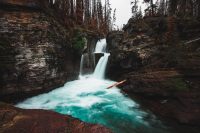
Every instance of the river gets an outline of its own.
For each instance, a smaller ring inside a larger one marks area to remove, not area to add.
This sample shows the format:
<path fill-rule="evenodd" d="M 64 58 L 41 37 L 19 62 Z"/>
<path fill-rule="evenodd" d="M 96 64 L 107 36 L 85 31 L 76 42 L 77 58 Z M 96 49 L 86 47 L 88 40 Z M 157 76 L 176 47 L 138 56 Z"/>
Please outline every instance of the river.
<path fill-rule="evenodd" d="M 108 60 L 110 54 L 106 52 L 106 43 L 105 39 L 98 41 L 94 53 L 103 53 L 103 55 L 98 62 L 95 69 L 93 74 L 87 75 L 83 75 L 81 74 L 84 69 L 80 68 L 80 74 L 79 79 L 74 81 L 68 82 L 62 87 L 56 89 L 48 93 L 39 95 L 28 99 L 16 105 L 18 107 L 26 109 L 39 109 L 52 110 L 59 113 L 64 114 L 70 115 L 81 120 L 86 122 L 93 123 L 101 124 L 113 130 L 113 132 L 120 133 L 170 133 L 169 128 L 162 124 L 162 122 L 155 117 L 151 112 L 142 110 L 139 104 L 134 101 L 122 93 L 121 93 L 119 88 L 115 87 L 109 89 L 105 89 L 116 82 L 106 79 L 105 78 L 105 73 Z M 82 59 L 80 67 L 83 67 L 84 57 Z"/>

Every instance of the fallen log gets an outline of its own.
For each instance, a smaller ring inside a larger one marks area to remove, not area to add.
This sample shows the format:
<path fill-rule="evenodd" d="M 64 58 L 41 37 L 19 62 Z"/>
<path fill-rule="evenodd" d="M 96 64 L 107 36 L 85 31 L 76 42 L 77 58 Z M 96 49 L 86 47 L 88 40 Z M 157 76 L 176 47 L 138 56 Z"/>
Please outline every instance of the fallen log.
<path fill-rule="evenodd" d="M 106 89 L 110 89 L 111 88 L 116 87 L 126 82 L 128 80 L 124 80 L 119 82 L 118 82 L 106 88 Z"/>
<path fill-rule="evenodd" d="M 183 43 L 185 44 L 189 44 L 200 40 L 200 38 L 196 38 L 198 39 L 191 40 L 187 42 Z"/>

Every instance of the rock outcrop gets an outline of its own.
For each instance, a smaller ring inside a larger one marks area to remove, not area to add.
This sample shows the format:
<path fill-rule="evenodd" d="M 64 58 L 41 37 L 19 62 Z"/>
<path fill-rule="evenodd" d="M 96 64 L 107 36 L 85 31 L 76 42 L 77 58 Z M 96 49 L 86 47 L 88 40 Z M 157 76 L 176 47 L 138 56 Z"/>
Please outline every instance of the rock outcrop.
<path fill-rule="evenodd" d="M 44 12 L 39 8 L 34 8 L 37 2 L 32 0 L 15 1 L 10 0 L 6 1 L 1 1 L 0 4 L 0 72 L 1 73 L 0 80 L 0 99 L 9 102 L 14 102 L 17 100 L 47 91 L 49 91 L 55 88 L 63 85 L 67 80 L 74 79 L 78 74 L 80 57 L 76 57 L 72 46 L 69 37 L 69 32 L 56 20 L 52 17 Z"/>
<path fill-rule="evenodd" d="M 200 50 L 199 40 L 189 37 L 190 34 L 198 38 L 197 29 L 193 32 L 192 31 L 188 34 L 184 33 L 188 38 L 181 39 L 183 31 L 179 31 L 180 22 L 174 21 L 172 22 L 176 22 L 174 30 L 175 33 L 169 33 L 169 31 L 165 29 L 167 24 L 164 22 L 168 19 L 152 18 L 140 20 L 143 22 L 137 24 L 131 21 L 124 28 L 125 32 L 113 32 L 107 35 L 107 39 L 109 50 L 111 54 L 110 58 L 110 62 L 108 70 L 109 77 L 116 80 L 122 80 L 127 79 L 126 84 L 122 86 L 122 90 L 131 96 L 136 97 L 147 107 L 153 111 L 154 113 L 170 120 L 174 120 L 179 123 L 188 125 L 199 126 L 200 120 L 200 108 L 199 104 L 200 102 L 199 96 L 200 98 L 200 55 L 199 48 Z M 186 25 L 194 25 L 187 23 L 181 27 L 187 27 L 187 30 L 191 29 Z M 174 35 L 180 35 L 180 40 L 174 39 Z M 195 25 L 200 24 L 199 22 L 195 22 Z M 163 29 L 162 33 L 159 29 Z"/>
<path fill-rule="evenodd" d="M 107 39 L 109 51 L 111 54 L 111 58 L 110 56 L 108 75 L 113 77 L 110 78 L 118 77 L 121 74 L 136 70 L 139 70 L 141 67 L 146 65 L 149 61 L 153 59 L 154 55 L 159 51 L 156 50 L 160 47 L 154 45 L 154 40 L 149 37 L 150 36 L 144 35 L 138 35 L 134 37 L 130 38 L 127 38 L 125 34 L 124 34 L 116 32 L 108 34 Z"/>
<path fill-rule="evenodd" d="M 186 124 L 195 126 L 199 126 L 200 120 L 200 107 L 199 109 L 200 96 L 199 89 L 198 91 L 199 83 L 198 78 L 184 78 L 184 75 L 178 71 L 173 69 L 165 69 L 161 70 L 146 70 L 146 72 L 133 72 L 123 76 L 122 79 L 129 79 L 129 83 L 123 86 L 123 91 L 131 95 L 134 94 L 133 98 L 136 96 L 147 108 L 151 109 L 154 113 L 163 117 L 170 120 L 174 120 L 182 124 Z"/>
<path fill-rule="evenodd" d="M 0 103 L 0 120 L 1 118 L 0 125 L 0 132 L 3 133 L 43 133 L 47 132 L 56 133 L 54 132 L 61 133 L 110 133 L 112 132 L 108 129 L 100 125 L 91 124 L 82 122 L 80 120 L 73 118 L 70 116 L 62 115 L 51 111 L 37 110 L 25 110 L 16 108 L 10 105 L 4 104 L 5 103 Z"/>

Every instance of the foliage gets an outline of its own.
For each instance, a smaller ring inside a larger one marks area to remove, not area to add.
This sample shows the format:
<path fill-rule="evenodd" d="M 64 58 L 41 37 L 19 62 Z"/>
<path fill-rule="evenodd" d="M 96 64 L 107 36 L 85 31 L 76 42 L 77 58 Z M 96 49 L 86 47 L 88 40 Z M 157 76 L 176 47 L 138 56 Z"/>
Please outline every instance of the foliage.
<path fill-rule="evenodd" d="M 112 21 L 113 19 L 112 25 L 112 29 L 115 30 L 116 24 L 115 25 L 116 19 L 116 9 L 115 7 L 113 14 L 113 16 Z"/>
<path fill-rule="evenodd" d="M 168 84 L 170 88 L 174 91 L 187 91 L 189 89 L 187 84 L 186 84 L 182 78 L 171 78 L 173 79 L 169 79 L 167 82 L 167 86 Z"/>
<path fill-rule="evenodd" d="M 76 53 L 81 54 L 81 53 L 84 48 L 86 41 L 84 36 L 85 35 L 80 32 L 80 31 L 76 31 L 74 36 L 72 40 L 72 45 Z"/>
<path fill-rule="evenodd" d="M 142 13 L 141 6 L 139 10 L 138 5 L 138 0 L 133 0 L 135 1 L 131 1 L 132 9 L 132 17 L 134 20 L 138 20 L 142 19 L 143 15 L 142 17 Z"/>

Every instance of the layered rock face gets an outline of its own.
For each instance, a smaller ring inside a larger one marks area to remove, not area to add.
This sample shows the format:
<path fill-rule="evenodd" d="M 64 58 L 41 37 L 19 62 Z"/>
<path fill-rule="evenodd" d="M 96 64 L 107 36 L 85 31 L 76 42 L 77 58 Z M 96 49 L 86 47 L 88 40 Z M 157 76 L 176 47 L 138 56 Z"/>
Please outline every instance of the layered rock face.
<path fill-rule="evenodd" d="M 68 80 L 75 78 L 78 74 L 79 68 L 79 57 L 74 56 L 74 52 L 68 37 L 68 31 L 54 19 L 43 12 L 39 8 L 37 9 L 28 6 L 31 5 L 35 5 L 34 1 L 10 1 L 5 2 L 5 1 L 0 2 L 1 7 L 0 10 L 0 74 L 1 72 L 0 81 L 0 99 L 6 101 L 13 101 L 53 89 L 62 85 Z"/>
<path fill-rule="evenodd" d="M 16 108 L 6 104 L 0 103 L 0 119 L 1 119 L 0 123 L 0 127 L 1 133 L 22 133 L 20 132 L 29 133 L 43 133 L 47 132 L 56 133 L 54 132 L 61 133 L 111 133 L 111 131 L 103 126 L 92 124 L 81 122 L 80 120 L 73 118 L 69 116 L 61 115 L 51 111 L 37 110 L 25 110 Z"/>
<path fill-rule="evenodd" d="M 138 35 L 132 38 L 127 38 L 125 37 L 126 35 L 122 33 L 115 32 L 114 33 L 110 33 L 107 37 L 108 47 L 110 51 L 111 55 L 109 63 L 109 66 L 108 75 L 112 78 L 118 77 L 124 73 L 130 72 L 132 71 L 141 69 L 141 67 L 146 65 L 151 60 L 152 60 L 157 51 L 157 50 L 159 47 L 154 45 L 154 40 L 149 37 L 150 36 L 144 35 Z"/>
<path fill-rule="evenodd" d="M 51 90 L 63 85 L 67 81 L 77 78 L 79 71 L 79 66 L 80 58 L 76 51 L 72 45 L 70 37 L 71 31 L 67 31 L 52 15 L 54 13 L 45 13 L 41 8 L 41 2 L 36 0 L 0 0 L 0 74 L 1 72 L 0 81 L 0 101 L 3 101 L 15 103 L 19 100 Z M 93 124 L 85 123 L 79 120 L 66 115 L 61 115 L 51 111 L 37 110 L 24 110 L 0 102 L 0 133 L 19 133 L 23 132 L 28 133 L 33 133 L 56 132 L 62 133 L 66 132 L 73 133 L 110 133 L 110 130 L 102 126 Z"/>
<path fill-rule="evenodd" d="M 180 41 L 174 40 L 169 43 L 167 37 L 169 36 L 168 31 L 164 32 L 156 31 L 157 27 L 166 27 L 161 24 L 165 24 L 159 20 L 161 18 L 151 20 L 150 18 L 151 23 L 145 22 L 142 27 L 141 24 L 131 23 L 125 27 L 125 32 L 112 32 L 107 36 L 107 40 L 110 52 L 111 52 L 109 69 L 108 73 L 110 77 L 116 80 L 122 80 L 127 79 L 126 84 L 122 86 L 122 90 L 135 98 L 136 97 L 148 108 L 152 110 L 154 113 L 170 120 L 174 120 L 179 123 L 191 125 L 195 126 L 199 126 L 200 120 L 200 105 L 199 107 L 200 99 L 200 61 L 200 49 L 199 40 L 193 41 L 197 38 L 191 38 L 184 31 L 184 35 L 188 37 Z M 176 31 L 172 35 L 178 34 L 182 36 L 181 32 Z M 190 29 L 187 23 L 184 27 L 188 30 Z M 194 36 L 198 37 L 198 33 L 190 31 L 194 34 Z M 150 24 L 154 23 L 153 26 Z"/>
<path fill-rule="evenodd" d="M 199 106 L 200 98 L 200 94 L 198 89 L 199 85 L 199 78 L 194 78 L 189 77 L 185 78 L 185 76 L 177 70 L 173 69 L 165 69 L 163 70 L 155 70 L 151 71 L 151 70 L 143 72 L 133 72 L 122 76 L 122 79 L 129 79 L 129 83 L 123 86 L 123 91 L 131 95 L 135 98 L 138 98 L 147 108 L 151 110 L 156 114 L 170 120 L 173 120 L 182 124 L 197 126 L 199 126 L 200 116 L 200 110 Z"/>

